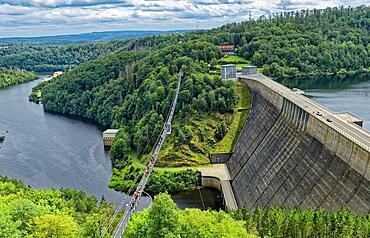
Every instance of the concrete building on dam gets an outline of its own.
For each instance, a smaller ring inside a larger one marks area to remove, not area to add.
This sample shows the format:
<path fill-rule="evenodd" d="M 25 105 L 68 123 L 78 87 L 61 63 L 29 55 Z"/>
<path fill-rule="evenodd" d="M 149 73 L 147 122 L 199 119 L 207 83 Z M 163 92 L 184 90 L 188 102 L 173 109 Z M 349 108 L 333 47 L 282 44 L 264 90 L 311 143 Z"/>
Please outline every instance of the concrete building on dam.
<path fill-rule="evenodd" d="M 290 207 L 299 206 L 304 208 L 337 210 L 344 207 L 355 213 L 365 213 L 370 212 L 370 136 L 368 132 L 357 125 L 348 122 L 334 113 L 302 95 L 295 93 L 291 90 L 260 74 L 246 75 L 238 75 L 238 79 L 247 84 L 252 94 L 252 109 L 237 142 L 233 153 L 226 163 L 227 172 L 230 176 L 229 181 L 237 206 L 241 207 L 245 204 L 252 208 L 279 205 Z"/>

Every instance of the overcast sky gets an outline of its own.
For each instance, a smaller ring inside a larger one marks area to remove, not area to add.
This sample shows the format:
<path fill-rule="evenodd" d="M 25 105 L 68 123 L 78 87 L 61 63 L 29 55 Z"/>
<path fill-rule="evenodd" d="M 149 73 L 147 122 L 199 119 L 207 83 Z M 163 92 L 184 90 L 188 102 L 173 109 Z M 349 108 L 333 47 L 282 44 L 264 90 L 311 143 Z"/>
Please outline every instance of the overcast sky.
<path fill-rule="evenodd" d="M 254 18 L 276 12 L 288 10 L 331 7 L 341 5 L 345 6 L 370 5 L 370 0 L 192 0 L 154 0 L 150 1 L 144 0 L 0 0 L 0 37 L 27 36 L 54 35 L 97 31 L 126 30 L 130 29 L 141 30 L 163 30 L 186 29 L 207 29 L 222 25 L 226 23 L 247 20 L 250 12 Z"/>

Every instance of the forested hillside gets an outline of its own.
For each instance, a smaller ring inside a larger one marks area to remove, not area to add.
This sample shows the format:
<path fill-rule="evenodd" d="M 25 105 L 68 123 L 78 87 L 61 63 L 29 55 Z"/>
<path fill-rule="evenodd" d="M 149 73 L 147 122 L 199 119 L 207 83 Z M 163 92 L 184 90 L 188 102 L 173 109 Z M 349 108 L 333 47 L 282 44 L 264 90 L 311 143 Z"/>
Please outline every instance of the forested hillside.
<path fill-rule="evenodd" d="M 101 53 L 105 51 L 109 52 L 109 47 L 111 44 L 113 48 L 116 48 L 113 43 L 108 44 L 102 43 L 89 43 L 78 45 L 52 45 L 18 43 L 7 45 L 0 47 L 0 67 L 7 67 L 5 68 L 16 67 L 26 70 L 30 70 L 38 72 L 48 72 L 61 70 L 63 71 L 68 70 L 88 60 L 97 58 Z"/>
<path fill-rule="evenodd" d="M 214 43 L 236 44 L 238 54 L 252 61 L 252 63 L 262 68 L 262 72 L 268 75 L 279 77 L 286 75 L 329 73 L 335 73 L 342 69 L 346 71 L 367 69 L 370 65 L 370 7 L 363 6 L 356 8 L 329 8 L 322 10 L 303 10 L 295 12 L 286 12 L 277 14 L 268 18 L 261 18 L 260 20 L 229 24 L 206 33 Z"/>
<path fill-rule="evenodd" d="M 47 110 L 93 119 L 106 127 L 122 128 L 111 150 L 114 173 L 111 186 L 119 190 L 126 190 L 133 185 L 134 180 L 145 166 L 150 151 L 161 129 L 175 91 L 178 70 L 182 69 L 184 73 L 172 134 L 166 141 L 157 165 L 168 167 L 199 166 L 209 163 L 208 155 L 230 130 L 230 124 L 235 128 L 241 128 L 245 115 L 239 124 L 233 123 L 235 106 L 238 100 L 235 84 L 229 81 L 222 81 L 218 75 L 214 75 L 215 65 L 222 56 L 217 44 L 236 44 L 236 53 L 245 58 L 243 62 L 257 64 L 263 73 L 273 76 L 344 72 L 354 70 L 362 70 L 369 67 L 369 8 L 365 7 L 356 8 L 337 8 L 284 13 L 265 19 L 254 20 L 237 24 L 230 24 L 215 30 L 141 38 L 125 42 L 113 42 L 115 53 L 82 64 L 34 90 L 41 90 L 41 100 Z M 196 185 L 196 172 L 183 171 L 158 171 L 156 179 L 163 182 L 152 186 L 154 192 L 167 190 L 176 191 L 182 188 Z M 187 179 L 186 183 L 171 182 L 180 176 Z"/>
<path fill-rule="evenodd" d="M 370 237 L 370 213 L 355 215 L 343 208 L 338 211 L 330 211 L 322 209 L 312 210 L 311 209 L 305 210 L 301 208 L 271 207 L 262 209 L 263 208 L 257 208 L 252 213 L 247 205 L 240 209 L 229 212 L 235 220 L 241 220 L 245 222 L 244 225 L 248 233 L 257 235 L 260 237 L 311 237 L 323 238 L 346 237 L 351 237 L 365 238 Z"/>
<path fill-rule="evenodd" d="M 177 36 L 159 35 L 149 36 L 132 40 L 101 42 L 90 42 L 78 44 L 72 41 L 65 41 L 61 42 L 55 41 L 33 41 L 26 43 L 19 43 L 12 41 L 0 41 L 0 67 L 10 68 L 14 67 L 26 70 L 34 71 L 38 72 L 65 71 L 73 68 L 84 62 L 108 55 L 121 50 L 139 50 L 145 47 L 149 47 L 157 45 L 164 41 L 170 41 L 181 36 L 180 32 Z"/>
<path fill-rule="evenodd" d="M 189 151 L 198 156 L 194 158 L 190 155 L 178 156 L 179 150 L 174 150 L 165 156 L 164 160 L 171 159 L 172 163 L 177 161 L 185 165 L 196 165 L 209 163 L 207 157 L 209 151 L 217 140 L 215 134 L 218 126 L 224 119 L 221 114 L 231 113 L 236 102 L 235 93 L 235 86 L 233 82 L 221 81 L 220 77 L 208 76 L 209 68 L 206 62 L 221 56 L 217 47 L 207 42 L 193 41 L 194 42 L 172 44 L 166 47 L 150 51 L 129 52 L 125 51 L 84 64 L 62 75 L 44 86 L 42 90 L 42 102 L 47 110 L 76 115 L 92 119 L 107 127 L 121 128 L 121 134 L 112 149 L 112 160 L 115 170 L 112 186 L 117 189 L 126 190 L 133 184 L 129 181 L 134 179 L 141 168 L 132 164 L 134 158 L 138 158 L 146 164 L 146 160 L 140 156 L 149 153 L 160 131 L 173 99 L 178 78 L 177 74 L 181 67 L 184 74 L 176 111 L 176 121 L 173 126 L 174 130 L 170 145 L 184 146 L 183 151 Z M 194 123 L 204 123 L 204 135 L 199 128 L 192 130 Z M 177 191 L 185 186 L 173 186 L 173 191 Z M 194 186 L 198 180 L 194 173 L 195 179 L 191 180 Z M 184 170 L 181 174 L 188 173 Z"/>
<path fill-rule="evenodd" d="M 370 49 L 369 42 L 370 12 L 369 7 L 362 6 L 355 8 L 329 8 L 321 10 L 303 10 L 295 12 L 286 12 L 245 22 L 229 24 L 210 31 L 191 32 L 186 34 L 175 34 L 145 37 L 126 41 L 116 41 L 100 43 L 88 43 L 79 45 L 31 44 L 0 44 L 0 67 L 13 67 L 41 72 L 45 71 L 66 70 L 86 61 L 112 53 L 119 49 L 136 50 L 143 48 L 152 47 L 165 42 L 167 45 L 176 43 L 180 37 L 185 41 L 197 39 L 215 44 L 235 44 L 237 53 L 261 68 L 263 73 L 272 76 L 280 77 L 284 75 L 294 76 L 301 74 L 335 73 L 339 71 L 343 72 L 367 69 L 369 68 Z"/>
<path fill-rule="evenodd" d="M 100 237 L 101 227 L 105 226 L 114 211 L 112 205 L 106 203 L 103 199 L 99 206 L 95 197 L 88 197 L 82 192 L 70 189 L 52 190 L 33 190 L 29 187 L 24 185 L 21 181 L 11 180 L 0 176 L 0 237 L 11 238 L 27 237 L 32 238 L 59 237 L 67 238 L 86 237 Z"/>
<path fill-rule="evenodd" d="M 52 42 L 60 44 L 74 44 L 84 42 L 101 41 L 124 40 L 142 37 L 156 35 L 167 34 L 181 32 L 186 32 L 186 30 L 155 31 L 147 30 L 124 30 L 122 31 L 113 31 L 93 32 L 76 34 L 64 35 L 47 36 L 31 37 L 21 37 L 1 38 L 0 42 L 36 42 L 34 41 L 45 43 Z"/>
<path fill-rule="evenodd" d="M 17 69 L 10 69 L 0 68 L 0 88 L 2 88 L 17 84 L 23 83 L 29 81 L 34 80 L 38 78 L 38 75 L 35 73 Z"/>

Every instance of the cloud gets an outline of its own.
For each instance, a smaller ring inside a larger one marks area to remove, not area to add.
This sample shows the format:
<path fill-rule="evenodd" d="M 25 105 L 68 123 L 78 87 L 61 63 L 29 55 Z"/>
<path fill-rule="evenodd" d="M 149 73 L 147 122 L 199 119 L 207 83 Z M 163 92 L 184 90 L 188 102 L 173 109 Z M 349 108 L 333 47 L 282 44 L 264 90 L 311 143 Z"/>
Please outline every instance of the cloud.
<path fill-rule="evenodd" d="M 74 7 L 95 6 L 109 4 L 124 4 L 127 6 L 134 6 L 129 2 L 131 1 L 119 0 L 0 0 L 0 4 L 8 4 L 14 6 L 38 7 L 52 8 L 65 7 Z"/>
<path fill-rule="evenodd" d="M 340 5 L 354 5 L 369 4 L 369 0 L 329 0 L 325 1 L 315 0 L 0 0 L 0 37 L 66 34 L 84 32 L 112 30 L 139 29 L 156 29 L 160 30 L 177 29 L 194 29 L 198 26 L 202 28 L 210 28 L 222 25 L 226 23 L 242 21 L 248 19 L 250 13 L 254 18 L 281 11 L 288 11 L 302 9 L 331 7 Z"/>
<path fill-rule="evenodd" d="M 311 0 L 280 0 L 276 5 L 277 9 L 282 10 L 293 10 L 309 8 L 324 8 L 328 6 L 332 7 L 333 6 L 338 6 L 339 4 L 339 2 L 337 1 L 333 1 L 329 0 L 325 2 L 321 1 Z"/>
<path fill-rule="evenodd" d="M 240 4 L 249 4 L 253 2 L 252 0 L 251 1 L 249 0 L 194 0 L 196 1 L 191 1 L 195 3 L 195 4 L 212 5 L 229 4 L 229 5 Z"/>

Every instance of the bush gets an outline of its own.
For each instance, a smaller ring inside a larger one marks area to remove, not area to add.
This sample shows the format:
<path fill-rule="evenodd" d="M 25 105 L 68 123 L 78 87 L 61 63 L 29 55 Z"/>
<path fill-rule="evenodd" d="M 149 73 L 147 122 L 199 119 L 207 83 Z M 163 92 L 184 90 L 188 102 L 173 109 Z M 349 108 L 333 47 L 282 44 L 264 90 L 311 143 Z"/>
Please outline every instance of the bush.
<path fill-rule="evenodd" d="M 155 194 L 166 192 L 170 193 L 174 193 L 179 192 L 186 188 L 191 188 L 195 187 L 199 184 L 200 176 L 200 172 L 188 169 L 187 170 L 169 171 L 155 171 L 151 174 L 150 178 L 146 187 L 146 191 Z"/>
<path fill-rule="evenodd" d="M 226 135 L 227 131 L 227 126 L 225 122 L 223 120 L 218 126 L 216 129 L 215 134 L 216 138 L 219 140 L 220 140 Z"/>

